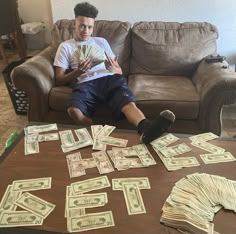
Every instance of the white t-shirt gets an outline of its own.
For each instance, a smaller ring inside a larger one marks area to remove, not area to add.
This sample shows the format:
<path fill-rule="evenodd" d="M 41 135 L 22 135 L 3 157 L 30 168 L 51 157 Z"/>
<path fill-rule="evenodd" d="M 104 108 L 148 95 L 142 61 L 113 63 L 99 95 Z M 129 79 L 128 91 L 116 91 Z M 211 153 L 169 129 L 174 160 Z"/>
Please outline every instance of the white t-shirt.
<path fill-rule="evenodd" d="M 94 45 L 98 46 L 107 53 L 109 57 L 114 58 L 115 56 L 111 49 L 111 48 L 106 39 L 99 37 L 91 37 L 86 41 L 77 41 L 73 39 L 68 40 L 61 43 L 57 51 L 54 62 L 54 66 L 63 67 L 61 68 L 67 69 L 71 68 L 72 69 L 76 69 L 78 66 L 78 61 L 74 55 L 79 45 L 85 44 L 90 45 Z M 80 83 L 92 80 L 106 76 L 115 74 L 113 73 L 108 71 L 106 68 L 104 62 L 93 67 L 83 74 L 78 77 L 78 82 Z"/>

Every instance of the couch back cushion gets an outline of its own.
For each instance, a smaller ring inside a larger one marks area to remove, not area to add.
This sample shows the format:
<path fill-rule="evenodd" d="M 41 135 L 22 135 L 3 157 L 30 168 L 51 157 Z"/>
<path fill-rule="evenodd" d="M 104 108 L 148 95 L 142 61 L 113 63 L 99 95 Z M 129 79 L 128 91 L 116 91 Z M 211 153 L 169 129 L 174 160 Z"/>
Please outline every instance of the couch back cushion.
<path fill-rule="evenodd" d="M 109 43 L 114 53 L 119 56 L 119 63 L 121 66 L 125 75 L 127 75 L 129 71 L 130 55 L 130 33 L 131 25 L 129 22 L 113 21 L 97 20 L 94 27 L 93 36 L 102 37 L 106 39 Z M 64 19 L 57 21 L 54 25 L 52 32 L 52 40 L 51 44 L 56 50 L 61 42 L 73 38 L 75 35 L 75 31 L 74 20 L 69 20 Z"/>
<path fill-rule="evenodd" d="M 218 37 L 218 32 L 216 27 L 210 23 L 202 22 L 187 22 L 183 23 L 169 22 L 136 22 L 132 29 L 132 46 L 131 65 L 130 72 L 134 74 L 140 73 L 142 74 L 165 75 L 172 76 L 170 75 L 187 76 L 191 77 L 197 66 L 202 59 L 210 54 L 216 54 L 216 40 Z"/>

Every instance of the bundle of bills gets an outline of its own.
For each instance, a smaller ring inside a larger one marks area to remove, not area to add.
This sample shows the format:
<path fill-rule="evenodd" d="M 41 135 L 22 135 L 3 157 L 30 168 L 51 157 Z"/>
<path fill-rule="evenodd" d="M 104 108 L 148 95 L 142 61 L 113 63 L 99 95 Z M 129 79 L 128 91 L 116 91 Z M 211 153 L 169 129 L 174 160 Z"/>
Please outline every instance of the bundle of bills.
<path fill-rule="evenodd" d="M 166 225 L 179 229 L 188 233 L 204 234 L 215 233 L 212 222 L 214 217 L 214 214 L 218 212 L 222 207 L 236 212 L 236 207 L 235 203 L 236 195 L 236 181 L 229 180 L 223 177 L 201 173 L 195 173 L 190 175 L 189 175 L 177 182 L 173 188 L 162 209 L 162 215 L 160 221 Z"/>
<path fill-rule="evenodd" d="M 78 61 L 81 60 L 90 59 L 92 62 L 92 67 L 104 62 L 106 59 L 105 52 L 99 46 L 95 45 L 81 44 L 83 45 L 79 45 L 74 55 Z"/>
<path fill-rule="evenodd" d="M 15 180 L 12 184 L 8 186 L 2 199 L 0 205 L 0 228 L 5 227 L 31 226 L 42 225 L 44 220 L 54 209 L 55 205 L 40 198 L 35 196 L 27 191 L 33 191 L 43 189 L 51 189 L 51 177 L 46 177 L 44 178 L 31 179 L 23 180 Z M 24 210 L 17 210 L 17 206 L 23 209 Z"/>
<path fill-rule="evenodd" d="M 86 180 L 73 183 L 69 186 L 67 186 L 66 191 L 65 216 L 67 219 L 67 228 L 69 232 L 78 232 L 95 229 L 110 227 L 115 225 L 113 217 L 112 211 L 99 212 L 95 213 L 86 213 L 85 210 L 86 209 L 104 206 L 108 203 L 108 198 L 106 192 L 96 193 L 92 193 L 86 194 L 88 192 L 108 187 L 110 187 L 110 183 L 107 176 L 98 177 Z"/>

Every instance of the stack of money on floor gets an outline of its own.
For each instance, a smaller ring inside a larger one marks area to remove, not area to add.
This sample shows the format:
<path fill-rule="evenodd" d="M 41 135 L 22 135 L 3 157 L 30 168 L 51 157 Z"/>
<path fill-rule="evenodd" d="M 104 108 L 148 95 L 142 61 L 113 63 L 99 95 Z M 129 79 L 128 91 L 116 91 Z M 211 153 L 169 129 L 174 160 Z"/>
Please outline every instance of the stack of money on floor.
<path fill-rule="evenodd" d="M 160 221 L 166 225 L 173 227 L 182 231 L 185 233 L 204 234 L 215 234 L 213 220 L 215 212 L 216 213 L 222 208 L 236 212 L 236 182 L 216 175 L 211 175 L 203 173 L 194 173 L 183 178 L 177 182 L 173 188 L 162 209 L 162 215 Z"/>

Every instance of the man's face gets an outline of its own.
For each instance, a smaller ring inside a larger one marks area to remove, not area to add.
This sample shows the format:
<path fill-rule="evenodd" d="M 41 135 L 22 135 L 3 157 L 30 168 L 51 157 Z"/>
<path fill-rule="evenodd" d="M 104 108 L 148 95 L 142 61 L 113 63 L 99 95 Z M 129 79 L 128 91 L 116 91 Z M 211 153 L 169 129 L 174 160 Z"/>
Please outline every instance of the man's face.
<path fill-rule="evenodd" d="M 83 16 L 78 16 L 77 18 L 76 16 L 75 22 L 76 36 L 76 40 L 83 41 L 85 41 L 89 39 L 89 38 L 92 34 L 94 26 L 95 19 Z"/>

